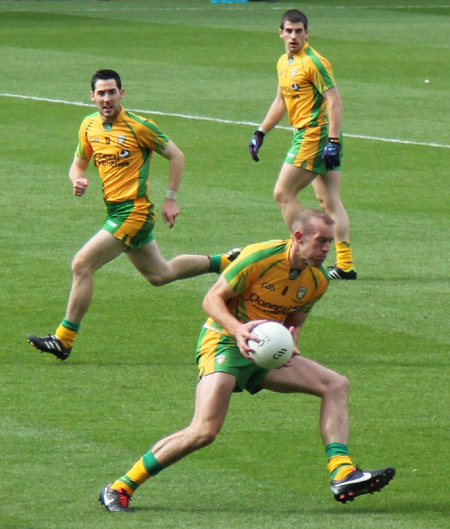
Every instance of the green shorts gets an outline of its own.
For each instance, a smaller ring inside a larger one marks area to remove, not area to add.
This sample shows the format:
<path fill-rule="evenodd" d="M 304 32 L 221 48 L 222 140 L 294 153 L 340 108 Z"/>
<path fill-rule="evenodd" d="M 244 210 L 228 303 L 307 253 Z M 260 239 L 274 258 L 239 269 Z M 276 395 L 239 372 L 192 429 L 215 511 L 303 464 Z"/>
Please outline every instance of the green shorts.
<path fill-rule="evenodd" d="M 249 393 L 254 394 L 258 392 L 262 389 L 259 385 L 260 381 L 265 377 L 269 370 L 260 367 L 253 362 L 245 358 L 240 352 L 236 342 L 233 337 L 221 334 L 214 330 L 203 328 L 200 334 L 197 346 L 196 357 L 200 377 L 216 372 L 224 372 L 232 374 L 236 378 L 237 382 L 234 392 L 242 392 L 245 388 Z"/>
<path fill-rule="evenodd" d="M 155 220 L 154 205 L 145 197 L 133 200 L 114 203 L 112 202 L 106 203 L 107 215 L 103 228 L 132 248 L 138 248 L 154 239 L 153 231 Z"/>
<path fill-rule="evenodd" d="M 324 149 L 328 141 L 328 125 L 309 127 L 297 130 L 294 134 L 292 144 L 285 158 L 285 162 L 296 167 L 302 167 L 317 174 L 324 175 L 327 171 L 322 157 Z M 343 135 L 341 134 L 339 139 L 341 144 L 340 155 L 340 159 L 342 159 L 343 151 Z M 334 170 L 340 170 L 339 166 Z"/>

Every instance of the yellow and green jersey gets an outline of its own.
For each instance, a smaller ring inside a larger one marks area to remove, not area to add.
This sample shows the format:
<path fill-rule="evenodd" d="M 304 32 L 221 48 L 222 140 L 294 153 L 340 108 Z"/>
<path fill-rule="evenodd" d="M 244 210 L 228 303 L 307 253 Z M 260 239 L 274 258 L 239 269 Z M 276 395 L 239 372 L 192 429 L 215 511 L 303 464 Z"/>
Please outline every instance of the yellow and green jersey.
<path fill-rule="evenodd" d="M 292 269 L 289 260 L 289 256 L 292 240 L 276 240 L 250 245 L 243 249 L 239 257 L 226 268 L 223 274 L 229 286 L 237 295 L 229 301 L 228 308 L 233 316 L 243 322 L 261 319 L 265 319 L 283 322 L 290 313 L 297 310 L 308 313 L 326 291 L 329 283 L 328 275 L 324 267 L 317 268 L 309 266 L 302 270 Z M 229 334 L 210 317 L 205 324 L 206 328 L 216 329 L 225 334 Z"/>
<path fill-rule="evenodd" d="M 336 86 L 336 84 L 330 63 L 306 43 L 298 53 L 290 57 L 286 54 L 282 55 L 277 63 L 278 81 L 283 98 L 286 105 L 290 124 L 297 130 L 305 127 L 322 125 L 328 123 L 326 100 L 321 96 L 325 91 Z"/>
<path fill-rule="evenodd" d="M 120 202 L 148 196 L 150 184 L 149 179 L 151 158 L 154 150 L 160 155 L 165 149 L 169 139 L 157 126 L 154 122 L 123 109 L 113 123 L 104 123 L 98 111 L 90 115 L 83 120 L 79 132 L 79 139 L 75 156 L 89 161 L 92 157 L 102 181 L 104 198 L 106 202 Z"/>

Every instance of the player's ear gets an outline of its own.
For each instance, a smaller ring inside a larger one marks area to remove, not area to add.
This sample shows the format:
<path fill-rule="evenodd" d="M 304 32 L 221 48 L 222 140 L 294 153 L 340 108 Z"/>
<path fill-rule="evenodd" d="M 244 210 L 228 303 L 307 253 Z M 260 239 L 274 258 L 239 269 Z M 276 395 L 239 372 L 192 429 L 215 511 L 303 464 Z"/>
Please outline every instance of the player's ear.
<path fill-rule="evenodd" d="M 302 242 L 303 238 L 303 234 L 300 230 L 296 230 L 293 235 L 294 240 L 299 244 Z"/>

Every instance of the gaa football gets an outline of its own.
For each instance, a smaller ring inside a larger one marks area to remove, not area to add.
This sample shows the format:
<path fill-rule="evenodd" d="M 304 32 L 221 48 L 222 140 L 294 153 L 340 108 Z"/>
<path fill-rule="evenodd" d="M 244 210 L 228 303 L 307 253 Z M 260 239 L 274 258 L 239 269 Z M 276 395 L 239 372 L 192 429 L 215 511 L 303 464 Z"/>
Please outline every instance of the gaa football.
<path fill-rule="evenodd" d="M 253 349 L 250 353 L 256 364 L 264 368 L 269 369 L 278 368 L 284 365 L 291 358 L 294 348 L 294 343 L 293 338 L 288 329 L 279 322 L 269 321 L 258 325 L 250 332 L 259 338 L 258 342 L 254 340 L 249 340 L 248 345 Z"/>

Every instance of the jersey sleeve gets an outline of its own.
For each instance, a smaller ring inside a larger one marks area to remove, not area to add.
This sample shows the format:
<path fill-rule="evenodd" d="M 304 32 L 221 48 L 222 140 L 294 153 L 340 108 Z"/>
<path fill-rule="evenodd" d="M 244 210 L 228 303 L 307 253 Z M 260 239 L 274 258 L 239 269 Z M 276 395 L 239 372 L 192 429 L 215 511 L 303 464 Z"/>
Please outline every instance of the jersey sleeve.
<path fill-rule="evenodd" d="M 309 75 L 311 83 L 315 86 L 319 93 L 322 94 L 326 91 L 336 86 L 336 82 L 334 76 L 331 65 L 328 60 L 322 57 L 318 57 L 318 56 L 314 54 L 310 55 L 311 61 L 311 66 L 309 70 Z"/>
<path fill-rule="evenodd" d="M 75 152 L 75 157 L 85 160 L 90 160 L 93 152 L 91 145 L 87 137 L 88 124 L 88 120 L 85 119 L 82 123 L 79 130 L 78 137 L 78 143 Z"/>

